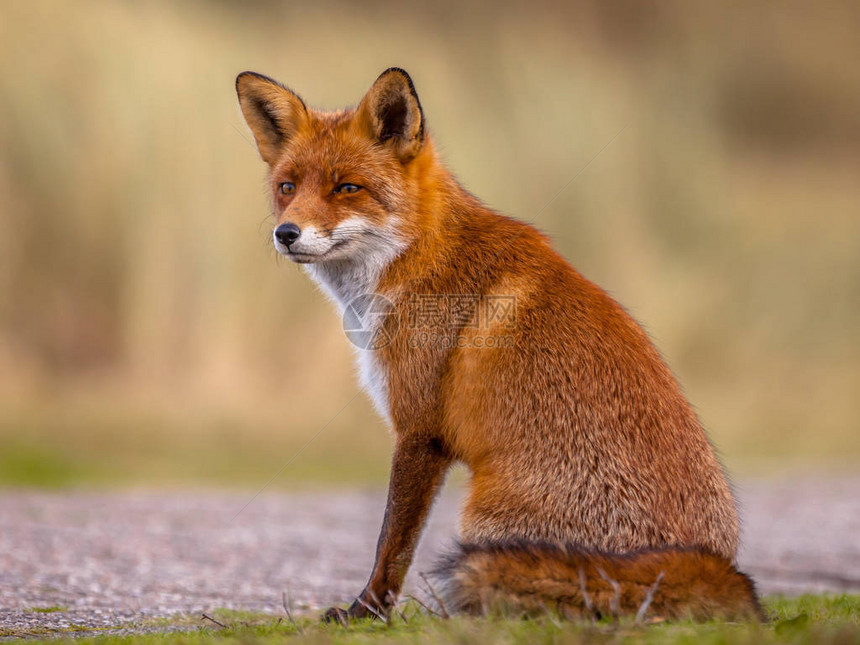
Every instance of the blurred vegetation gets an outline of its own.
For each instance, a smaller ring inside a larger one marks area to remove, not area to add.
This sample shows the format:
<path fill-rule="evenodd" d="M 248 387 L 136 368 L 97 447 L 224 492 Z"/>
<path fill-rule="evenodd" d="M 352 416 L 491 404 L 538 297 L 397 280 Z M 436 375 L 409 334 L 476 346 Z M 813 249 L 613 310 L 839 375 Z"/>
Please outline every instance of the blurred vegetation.
<path fill-rule="evenodd" d="M 0 5 L 0 467 L 0 483 L 212 482 L 263 483 L 342 408 L 358 389 L 341 322 L 299 269 L 277 260 L 271 247 L 265 174 L 236 105 L 232 79 L 247 68 L 285 81 L 314 105 L 333 108 L 356 102 L 381 70 L 396 64 L 411 71 L 442 155 L 469 189 L 502 211 L 530 220 L 622 127 L 626 130 L 535 220 L 576 267 L 609 290 L 647 327 L 680 379 L 731 468 L 855 467 L 860 453 L 860 71 L 860 8 L 857 4 L 781 2 L 715 4 L 682 2 L 458 3 L 232 2 L 122 3 L 7 0 Z M 385 481 L 390 439 L 360 396 L 286 469 L 280 481 Z"/>

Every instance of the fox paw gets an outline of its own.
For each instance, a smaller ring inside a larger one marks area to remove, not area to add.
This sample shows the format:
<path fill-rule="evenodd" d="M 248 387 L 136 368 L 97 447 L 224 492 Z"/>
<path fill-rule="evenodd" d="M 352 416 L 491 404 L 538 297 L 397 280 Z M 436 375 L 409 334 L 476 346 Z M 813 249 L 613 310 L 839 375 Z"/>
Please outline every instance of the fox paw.
<path fill-rule="evenodd" d="M 345 626 L 348 623 L 351 613 L 344 609 L 337 607 L 331 607 L 322 615 L 321 620 L 328 623 L 338 623 Z"/>
<path fill-rule="evenodd" d="M 369 616 L 385 619 L 387 612 L 384 608 L 375 607 L 360 597 L 346 610 L 338 607 L 329 608 L 322 616 L 322 620 L 326 622 L 336 622 L 345 625 L 352 619 L 361 619 Z"/>

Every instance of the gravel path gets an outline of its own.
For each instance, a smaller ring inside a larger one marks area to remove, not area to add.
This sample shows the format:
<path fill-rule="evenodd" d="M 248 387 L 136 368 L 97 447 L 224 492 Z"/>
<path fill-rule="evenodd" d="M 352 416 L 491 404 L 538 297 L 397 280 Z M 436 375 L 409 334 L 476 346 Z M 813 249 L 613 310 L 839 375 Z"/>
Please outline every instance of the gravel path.
<path fill-rule="evenodd" d="M 107 493 L 6 491 L 0 493 L 0 637 L 81 626 L 139 625 L 146 618 L 205 611 L 221 607 L 281 612 L 282 592 L 288 588 L 296 609 L 315 609 L 348 601 L 360 590 L 370 570 L 384 502 L 384 492 L 303 493 L 263 494 L 234 518 L 251 496 L 219 492 L 162 493 L 158 492 Z M 860 478 L 852 479 L 749 482 L 739 487 L 744 529 L 740 566 L 755 577 L 762 592 L 860 591 Z M 407 592 L 419 589 L 417 576 L 451 540 L 456 526 L 458 493 L 449 491 L 437 504 L 407 583 Z M 68 609 L 52 613 L 36 613 L 31 609 L 58 606 Z"/>

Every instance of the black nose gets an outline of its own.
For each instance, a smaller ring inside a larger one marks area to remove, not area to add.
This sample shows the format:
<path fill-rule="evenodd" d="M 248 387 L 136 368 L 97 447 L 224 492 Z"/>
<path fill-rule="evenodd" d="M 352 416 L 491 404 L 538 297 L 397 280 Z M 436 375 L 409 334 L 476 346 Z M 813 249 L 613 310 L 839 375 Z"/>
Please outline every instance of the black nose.
<path fill-rule="evenodd" d="M 274 233 L 276 240 L 285 246 L 289 246 L 299 238 L 301 234 L 301 230 L 295 223 L 285 223 L 277 227 Z"/>

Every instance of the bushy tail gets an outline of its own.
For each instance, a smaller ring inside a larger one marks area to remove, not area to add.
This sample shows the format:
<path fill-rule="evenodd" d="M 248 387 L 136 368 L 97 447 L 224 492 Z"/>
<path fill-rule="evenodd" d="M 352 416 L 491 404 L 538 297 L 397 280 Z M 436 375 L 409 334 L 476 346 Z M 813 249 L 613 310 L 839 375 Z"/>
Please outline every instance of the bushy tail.
<path fill-rule="evenodd" d="M 462 544 L 442 561 L 430 575 L 440 599 L 447 611 L 481 614 L 499 610 L 537 616 L 552 611 L 568 619 L 599 618 L 603 616 L 634 615 L 640 620 L 647 618 L 692 618 L 698 620 L 717 618 L 730 620 L 761 619 L 762 615 L 752 580 L 723 558 L 701 549 L 670 548 L 619 554 L 610 554 L 550 545 L 515 544 Z"/>

